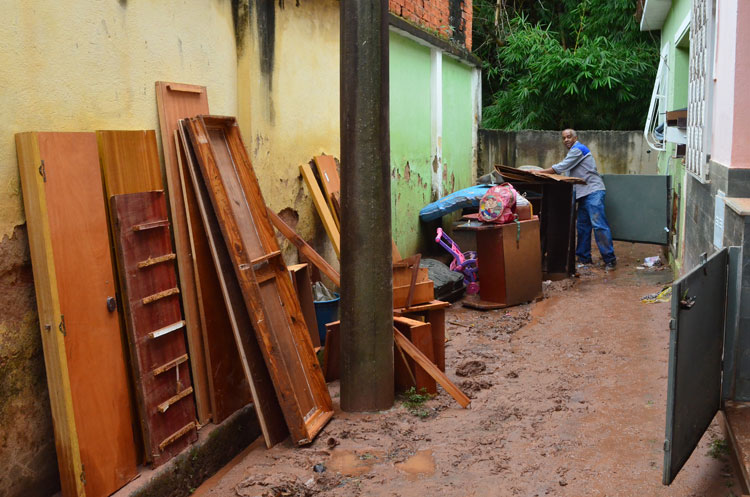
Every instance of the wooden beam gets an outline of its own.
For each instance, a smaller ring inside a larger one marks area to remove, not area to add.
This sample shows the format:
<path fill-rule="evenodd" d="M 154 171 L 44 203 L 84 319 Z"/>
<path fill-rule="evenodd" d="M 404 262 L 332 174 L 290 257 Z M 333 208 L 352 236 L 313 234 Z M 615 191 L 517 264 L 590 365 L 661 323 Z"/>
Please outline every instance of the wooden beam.
<path fill-rule="evenodd" d="M 472 401 L 434 364 L 413 344 L 401 333 L 398 329 L 394 328 L 394 339 L 397 345 L 402 348 L 405 353 L 411 357 L 431 376 L 464 408 L 468 407 Z"/>
<path fill-rule="evenodd" d="M 306 257 L 338 287 L 340 287 L 340 274 L 321 256 L 290 227 L 271 209 L 267 208 L 268 215 L 273 225 Z"/>

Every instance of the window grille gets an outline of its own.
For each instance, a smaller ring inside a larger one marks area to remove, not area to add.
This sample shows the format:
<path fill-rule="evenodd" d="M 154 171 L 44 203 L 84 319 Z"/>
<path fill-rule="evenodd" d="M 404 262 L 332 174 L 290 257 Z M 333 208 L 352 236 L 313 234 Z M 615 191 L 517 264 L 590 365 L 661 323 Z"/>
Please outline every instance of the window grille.
<path fill-rule="evenodd" d="M 713 0 L 692 0 L 692 16 L 690 30 L 690 50 L 688 96 L 688 112 L 686 158 L 686 168 L 688 172 L 694 175 L 703 182 L 708 181 L 708 162 L 710 151 L 710 138 L 711 128 L 710 124 L 712 49 Z"/>

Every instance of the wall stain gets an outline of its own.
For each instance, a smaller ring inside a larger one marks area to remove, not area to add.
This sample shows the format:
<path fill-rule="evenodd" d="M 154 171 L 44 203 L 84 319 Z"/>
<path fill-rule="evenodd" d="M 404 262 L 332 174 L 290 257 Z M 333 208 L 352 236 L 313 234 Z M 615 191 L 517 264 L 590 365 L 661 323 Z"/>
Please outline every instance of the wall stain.
<path fill-rule="evenodd" d="M 406 165 L 404 171 L 404 180 L 408 182 L 409 180 L 410 182 L 411 176 L 410 165 L 408 161 L 407 160 Z"/>
<path fill-rule="evenodd" d="M 231 0 L 231 6 L 234 29 L 236 47 L 238 59 L 241 56 L 244 49 L 244 41 L 250 21 L 250 7 L 249 0 Z"/>

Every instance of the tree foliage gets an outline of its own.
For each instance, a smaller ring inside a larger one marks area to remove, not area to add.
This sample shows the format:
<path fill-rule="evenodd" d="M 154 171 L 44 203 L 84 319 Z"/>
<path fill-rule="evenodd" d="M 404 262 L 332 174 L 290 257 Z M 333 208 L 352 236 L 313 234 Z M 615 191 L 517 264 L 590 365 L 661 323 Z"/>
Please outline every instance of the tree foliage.
<path fill-rule="evenodd" d="M 484 91 L 484 127 L 503 129 L 559 129 L 569 127 L 580 129 L 637 129 L 643 127 L 658 62 L 658 42 L 651 34 L 640 32 L 634 14 L 636 1 L 630 0 L 515 0 L 480 0 L 474 0 L 474 51 L 483 61 Z"/>

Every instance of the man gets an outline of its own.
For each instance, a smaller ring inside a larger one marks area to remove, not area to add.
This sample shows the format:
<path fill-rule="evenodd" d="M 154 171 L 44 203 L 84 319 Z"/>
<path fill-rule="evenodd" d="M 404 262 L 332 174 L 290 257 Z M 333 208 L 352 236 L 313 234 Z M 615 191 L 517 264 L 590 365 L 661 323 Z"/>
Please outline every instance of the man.
<path fill-rule="evenodd" d="M 607 270 L 615 270 L 616 262 L 611 233 L 606 217 L 604 208 L 605 188 L 603 181 L 597 170 L 596 163 L 589 149 L 584 145 L 577 141 L 577 132 L 572 129 L 565 129 L 562 133 L 562 139 L 564 144 L 569 150 L 564 160 L 541 172 L 549 174 L 561 174 L 565 173 L 569 176 L 581 178 L 586 181 L 586 185 L 574 185 L 577 207 L 577 232 L 578 236 L 576 254 L 579 262 L 583 264 L 591 264 L 591 231 L 593 227 L 596 242 Z"/>

